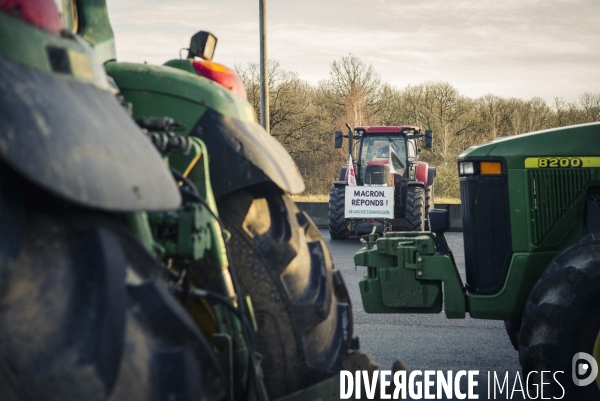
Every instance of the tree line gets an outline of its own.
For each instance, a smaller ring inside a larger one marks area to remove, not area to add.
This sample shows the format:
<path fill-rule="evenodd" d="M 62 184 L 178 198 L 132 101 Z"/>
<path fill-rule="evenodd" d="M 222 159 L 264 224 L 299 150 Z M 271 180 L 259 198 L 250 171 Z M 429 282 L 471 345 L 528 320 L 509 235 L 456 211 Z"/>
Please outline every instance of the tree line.
<path fill-rule="evenodd" d="M 366 64 L 353 54 L 332 62 L 329 77 L 314 86 L 303 80 L 295 72 L 284 70 L 277 62 L 269 61 L 270 133 L 283 144 L 297 164 L 306 184 L 306 194 L 328 194 L 334 181 L 338 179 L 340 168 L 347 162 L 346 145 L 341 149 L 333 149 L 333 133 L 337 130 L 346 131 L 346 123 L 353 127 L 363 125 L 415 125 L 434 130 L 433 149 L 423 149 L 419 157 L 437 168 L 435 187 L 436 196 L 459 198 L 456 157 L 468 147 L 504 136 L 510 136 L 549 128 L 600 121 L 600 94 L 585 93 L 575 102 L 569 102 L 557 97 L 551 105 L 537 96 L 529 100 L 505 98 L 490 94 L 474 99 L 461 95 L 457 89 L 447 82 L 431 81 L 399 89 L 383 82 L 374 67 Z M 236 70 L 245 84 L 249 101 L 260 115 L 260 82 L 258 64 L 236 65 Z"/>

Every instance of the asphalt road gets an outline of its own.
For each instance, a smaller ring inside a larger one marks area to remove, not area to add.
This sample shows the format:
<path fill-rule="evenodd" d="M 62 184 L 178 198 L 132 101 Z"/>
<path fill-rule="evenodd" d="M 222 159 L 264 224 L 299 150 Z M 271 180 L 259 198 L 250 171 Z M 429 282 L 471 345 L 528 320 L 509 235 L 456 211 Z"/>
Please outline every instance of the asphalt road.
<path fill-rule="evenodd" d="M 335 268 L 341 270 L 353 302 L 354 332 L 360 339 L 360 347 L 369 353 L 373 360 L 379 364 L 379 369 L 390 369 L 395 359 L 401 359 L 410 371 L 419 370 L 432 370 L 451 371 L 455 374 L 461 370 L 477 370 L 480 374 L 475 378 L 478 382 L 475 393 L 479 395 L 480 400 L 507 399 L 524 400 L 516 375 L 520 370 L 518 354 L 511 345 L 502 322 L 469 318 L 463 319 L 447 319 L 444 314 L 368 314 L 363 310 L 358 283 L 366 273 L 366 267 L 355 267 L 352 256 L 363 246 L 357 238 L 343 241 L 331 241 L 328 230 L 320 230 L 330 248 L 335 264 Z M 446 233 L 448 242 L 454 254 L 459 270 L 464 282 L 464 257 L 462 233 Z M 509 372 L 508 386 L 510 390 L 507 397 L 507 387 L 501 394 L 497 388 L 495 398 L 493 388 L 494 372 L 502 383 L 506 372 Z M 466 391 L 467 386 L 466 379 L 462 379 L 461 386 L 462 391 Z M 488 389 L 488 371 L 492 382 Z M 516 390 L 510 398 L 513 386 Z M 457 398 L 434 398 L 438 399 L 459 399 Z"/>

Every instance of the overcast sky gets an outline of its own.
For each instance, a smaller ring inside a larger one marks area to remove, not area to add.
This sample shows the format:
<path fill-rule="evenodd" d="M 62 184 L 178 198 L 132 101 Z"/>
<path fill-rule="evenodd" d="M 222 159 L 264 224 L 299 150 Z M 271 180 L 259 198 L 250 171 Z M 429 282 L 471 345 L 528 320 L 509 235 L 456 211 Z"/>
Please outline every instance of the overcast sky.
<path fill-rule="evenodd" d="M 300 77 L 314 84 L 328 77 L 331 63 L 351 53 L 375 68 L 383 80 L 399 88 L 436 80 L 449 82 L 464 95 L 474 98 L 490 92 L 499 96 L 529 99 L 537 95 L 551 104 L 556 96 L 575 102 L 583 92 L 600 93 L 600 0 L 457 0 L 406 0 L 402 1 L 384 0 L 267 0 L 268 59 L 278 60 L 282 68 L 296 72 Z M 208 30 L 219 38 L 214 60 L 230 66 L 259 61 L 258 0 L 184 0 L 176 1 L 154 0 L 108 0 L 109 13 L 115 34 L 118 60 L 161 64 L 170 59 L 179 57 L 179 49 L 189 45 L 189 39 L 197 30 Z"/>

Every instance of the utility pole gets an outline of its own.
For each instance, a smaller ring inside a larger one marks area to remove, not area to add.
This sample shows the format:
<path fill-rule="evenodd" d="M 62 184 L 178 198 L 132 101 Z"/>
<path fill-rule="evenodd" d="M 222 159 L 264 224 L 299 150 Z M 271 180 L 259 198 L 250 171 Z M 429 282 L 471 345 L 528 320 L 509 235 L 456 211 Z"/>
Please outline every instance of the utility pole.
<path fill-rule="evenodd" d="M 267 44 L 266 23 L 266 0 L 259 0 L 260 37 L 260 101 L 261 105 L 260 114 L 260 123 L 268 133 L 269 131 L 269 106 L 268 85 L 269 81 L 268 72 Z"/>

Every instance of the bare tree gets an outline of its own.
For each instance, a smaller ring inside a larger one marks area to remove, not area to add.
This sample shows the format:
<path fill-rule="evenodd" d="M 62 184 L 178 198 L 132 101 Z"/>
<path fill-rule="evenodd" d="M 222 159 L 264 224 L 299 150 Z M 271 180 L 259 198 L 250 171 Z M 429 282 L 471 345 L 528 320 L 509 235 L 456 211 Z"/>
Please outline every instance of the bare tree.
<path fill-rule="evenodd" d="M 562 98 L 555 97 L 554 102 L 553 108 L 555 121 L 554 124 L 555 126 L 560 127 L 579 123 L 582 119 L 581 112 L 575 103 L 568 103 Z"/>
<path fill-rule="evenodd" d="M 486 132 L 486 137 L 493 139 L 497 138 L 502 117 L 503 99 L 492 94 L 487 94 L 477 100 L 476 103 L 477 113 Z"/>
<path fill-rule="evenodd" d="M 298 136 L 315 124 L 315 119 L 311 117 L 310 109 L 311 105 L 310 93 L 315 91 L 309 84 L 299 79 L 296 73 L 282 69 L 277 61 L 270 60 L 269 65 L 269 96 L 270 100 L 269 121 L 270 133 L 279 140 L 284 146 L 288 146 L 291 154 L 297 150 L 295 143 Z M 258 113 L 260 105 L 260 95 L 259 91 L 260 83 L 258 64 L 251 63 L 245 66 L 236 65 L 236 70 L 245 84 L 248 95 L 248 100 Z"/>
<path fill-rule="evenodd" d="M 375 70 L 372 65 L 367 65 L 354 55 L 350 55 L 335 61 L 331 64 L 330 78 L 321 84 L 329 94 L 331 103 L 335 108 L 339 114 L 344 114 L 354 126 L 367 124 L 368 119 L 378 112 L 378 107 L 381 102 L 380 96 L 381 92 L 381 80 L 379 75 Z"/>
<path fill-rule="evenodd" d="M 585 122 L 591 122 L 600 121 L 600 94 L 595 95 L 589 92 L 585 92 L 580 98 L 579 100 L 584 116 Z"/>

